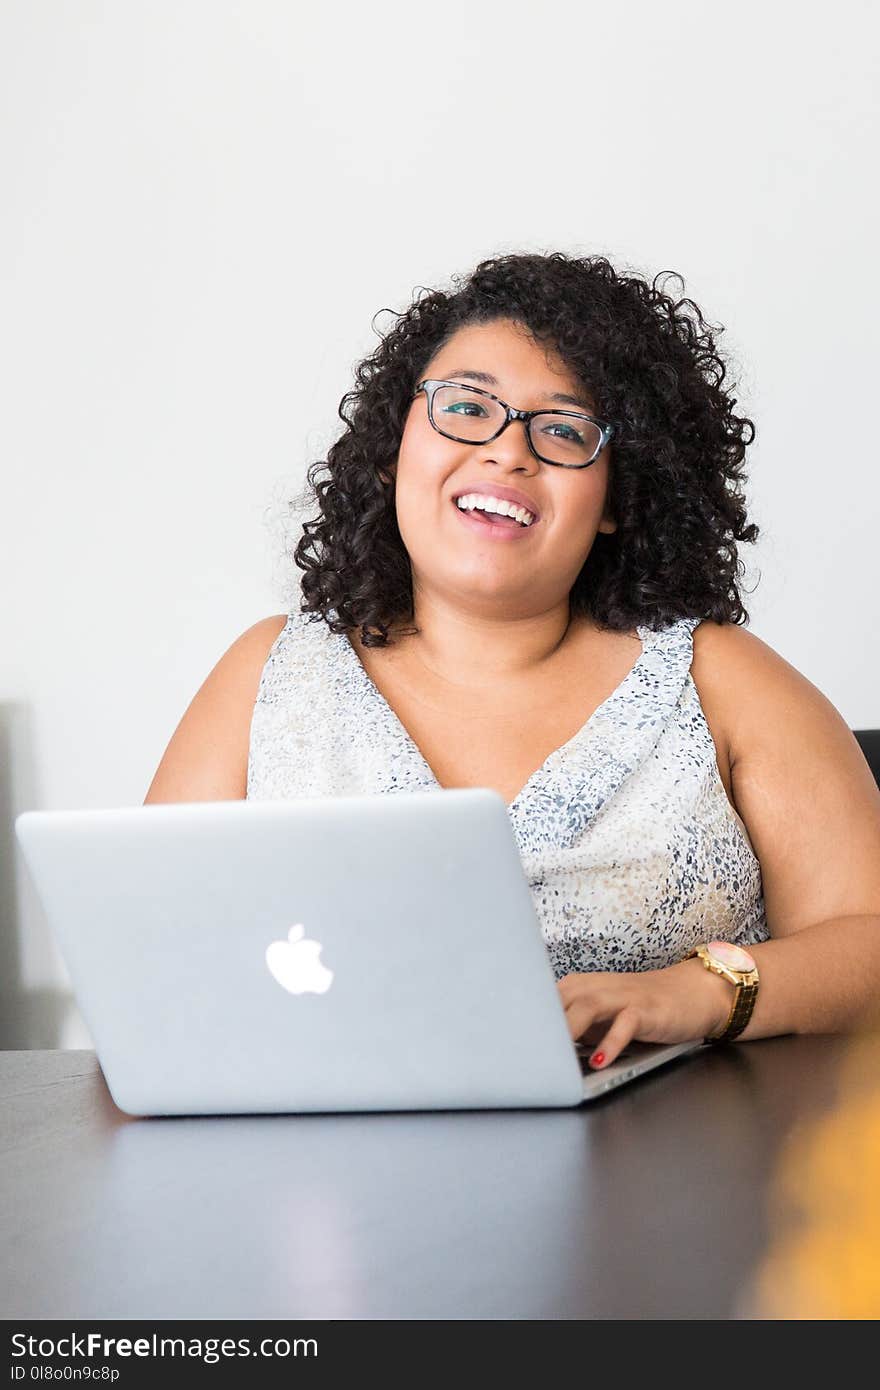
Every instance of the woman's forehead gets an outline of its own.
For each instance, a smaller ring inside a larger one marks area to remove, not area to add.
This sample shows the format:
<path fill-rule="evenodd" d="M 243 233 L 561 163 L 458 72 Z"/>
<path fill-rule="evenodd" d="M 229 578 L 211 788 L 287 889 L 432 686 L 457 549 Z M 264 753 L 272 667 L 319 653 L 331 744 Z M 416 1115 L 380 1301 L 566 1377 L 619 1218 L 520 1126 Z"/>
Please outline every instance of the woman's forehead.
<path fill-rule="evenodd" d="M 506 320 L 462 327 L 437 351 L 429 364 L 428 374 L 467 380 L 503 396 L 505 387 L 532 390 L 549 397 L 558 393 L 567 394 L 569 404 L 576 402 L 583 408 L 591 409 L 589 393 L 558 351 L 551 344 L 537 344 L 519 324 Z"/>

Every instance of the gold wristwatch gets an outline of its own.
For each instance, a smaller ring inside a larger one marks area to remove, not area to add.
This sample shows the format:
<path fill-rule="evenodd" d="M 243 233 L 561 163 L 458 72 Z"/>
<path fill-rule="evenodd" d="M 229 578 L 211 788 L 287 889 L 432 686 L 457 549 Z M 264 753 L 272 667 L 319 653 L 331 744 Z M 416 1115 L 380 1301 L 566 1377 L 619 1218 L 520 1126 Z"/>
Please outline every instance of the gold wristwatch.
<path fill-rule="evenodd" d="M 755 961 L 747 951 L 733 944 L 717 941 L 713 941 L 694 948 L 687 958 L 699 957 L 706 968 L 733 984 L 735 991 L 732 1007 L 725 1025 L 721 1031 L 706 1037 L 705 1042 L 730 1041 L 743 1031 L 751 1018 L 758 992 L 759 974 Z"/>

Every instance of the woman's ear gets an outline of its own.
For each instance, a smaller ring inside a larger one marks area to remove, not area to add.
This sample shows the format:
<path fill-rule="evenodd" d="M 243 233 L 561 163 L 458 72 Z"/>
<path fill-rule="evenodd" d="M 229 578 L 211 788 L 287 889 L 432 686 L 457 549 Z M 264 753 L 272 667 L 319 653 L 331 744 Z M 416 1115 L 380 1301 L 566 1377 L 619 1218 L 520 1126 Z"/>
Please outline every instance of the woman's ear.
<path fill-rule="evenodd" d="M 394 464 L 390 465 L 388 469 L 379 468 L 378 475 L 383 485 L 388 486 L 392 485 L 396 480 L 396 459 Z"/>
<path fill-rule="evenodd" d="M 617 522 L 614 517 L 611 502 L 611 484 L 610 479 L 607 482 L 603 502 L 603 510 L 601 519 L 598 528 L 599 533 L 611 534 L 617 530 Z"/>

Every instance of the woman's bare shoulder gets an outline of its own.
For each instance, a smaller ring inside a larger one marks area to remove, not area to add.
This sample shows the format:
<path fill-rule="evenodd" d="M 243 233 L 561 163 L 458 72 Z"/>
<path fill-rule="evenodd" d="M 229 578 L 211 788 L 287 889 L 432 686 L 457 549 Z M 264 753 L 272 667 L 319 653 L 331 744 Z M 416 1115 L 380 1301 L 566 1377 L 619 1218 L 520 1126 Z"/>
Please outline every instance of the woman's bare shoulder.
<path fill-rule="evenodd" d="M 768 645 L 741 625 L 704 620 L 694 629 L 692 673 L 705 712 L 713 727 L 713 731 L 724 744 L 730 766 L 735 763 L 738 751 L 750 741 L 749 730 L 761 716 L 761 687 L 776 673 L 780 675 L 785 667 L 796 677 L 800 675 Z"/>
<path fill-rule="evenodd" d="M 234 641 L 205 679 L 181 719 L 167 747 L 145 798 L 145 803 L 245 799 L 251 720 L 263 668 L 273 645 L 287 624 L 289 614 L 269 616 L 252 625 Z"/>
<path fill-rule="evenodd" d="M 693 676 L 702 693 L 704 689 L 723 722 L 734 761 L 756 743 L 761 743 L 773 727 L 771 716 L 803 719 L 811 714 L 844 724 L 833 705 L 814 684 L 770 645 L 741 625 L 705 620 L 694 631 Z"/>
<path fill-rule="evenodd" d="M 266 656 L 277 638 L 286 626 L 290 618 L 289 614 L 276 614 L 260 620 L 244 632 L 233 647 L 242 642 L 250 652 L 255 650 L 257 654 L 265 648 Z"/>
<path fill-rule="evenodd" d="M 829 765 L 850 784 L 850 793 L 866 810 L 878 791 L 851 728 L 829 698 L 808 678 L 767 643 L 739 625 L 704 622 L 694 632 L 693 674 L 702 699 L 709 704 L 728 744 L 732 772 L 741 798 L 747 787 L 769 784 L 773 766 L 797 770 L 799 779 L 824 778 Z"/>

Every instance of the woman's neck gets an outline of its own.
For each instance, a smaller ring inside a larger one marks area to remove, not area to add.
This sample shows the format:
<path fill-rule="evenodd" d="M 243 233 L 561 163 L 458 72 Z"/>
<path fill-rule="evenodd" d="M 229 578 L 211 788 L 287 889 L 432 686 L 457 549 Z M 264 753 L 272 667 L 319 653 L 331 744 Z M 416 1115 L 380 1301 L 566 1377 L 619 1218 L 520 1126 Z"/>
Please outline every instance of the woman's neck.
<path fill-rule="evenodd" d="M 418 661 L 434 678 L 452 685 L 465 685 L 470 688 L 491 687 L 536 675 L 557 655 L 578 624 L 572 620 L 567 602 L 544 613 L 515 618 L 490 616 L 464 611 L 441 603 L 423 601 L 416 605 L 413 624 L 420 632 L 398 640 L 409 657 Z"/>

